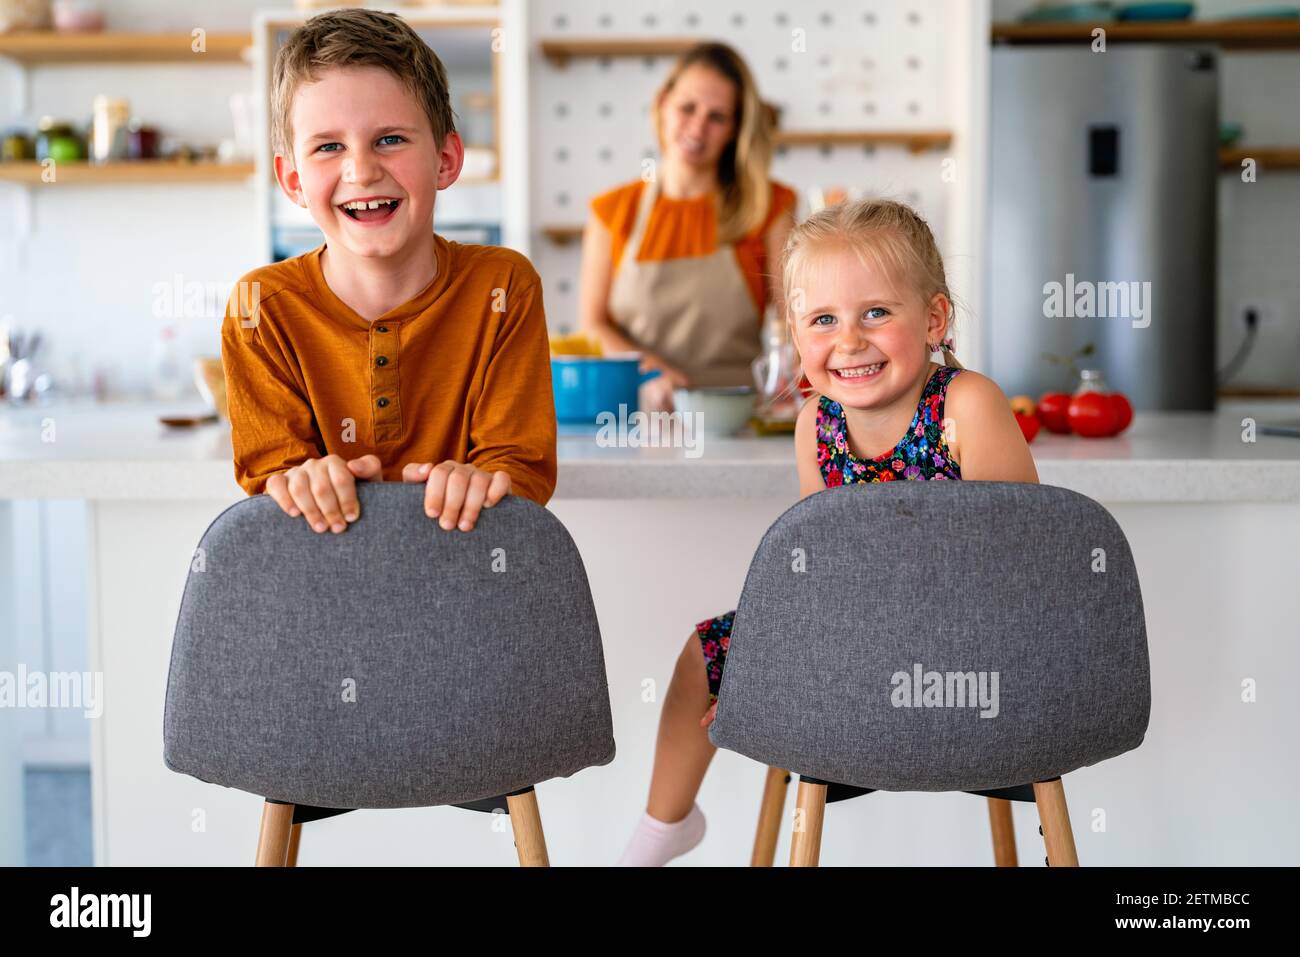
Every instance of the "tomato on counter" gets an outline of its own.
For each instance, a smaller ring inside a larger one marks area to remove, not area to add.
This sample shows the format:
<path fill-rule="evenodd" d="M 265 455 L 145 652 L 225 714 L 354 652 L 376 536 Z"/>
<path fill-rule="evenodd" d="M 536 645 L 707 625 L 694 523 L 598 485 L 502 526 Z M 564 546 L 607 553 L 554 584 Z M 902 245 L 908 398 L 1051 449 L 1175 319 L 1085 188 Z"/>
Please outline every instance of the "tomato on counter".
<path fill-rule="evenodd" d="M 1032 442 L 1040 430 L 1040 421 L 1035 415 L 1025 415 L 1017 411 L 1014 416 L 1027 443 L 1032 443 Z"/>
<path fill-rule="evenodd" d="M 1027 443 L 1031 443 L 1040 430 L 1040 423 L 1036 413 L 1036 406 L 1032 399 L 1024 395 L 1018 395 L 1010 398 L 1010 405 L 1017 423 Z"/>
<path fill-rule="evenodd" d="M 1043 426 L 1052 432 L 1059 434 L 1068 434 L 1071 430 L 1068 413 L 1071 396 L 1065 393 L 1046 393 L 1040 397 L 1037 408 L 1037 415 Z"/>
<path fill-rule="evenodd" d="M 1069 424 L 1075 433 L 1085 437 L 1112 437 L 1124 431 L 1133 419 L 1133 408 L 1125 395 L 1107 390 L 1099 371 L 1085 370 L 1081 375 L 1083 385 L 1070 400 L 1067 412 Z"/>

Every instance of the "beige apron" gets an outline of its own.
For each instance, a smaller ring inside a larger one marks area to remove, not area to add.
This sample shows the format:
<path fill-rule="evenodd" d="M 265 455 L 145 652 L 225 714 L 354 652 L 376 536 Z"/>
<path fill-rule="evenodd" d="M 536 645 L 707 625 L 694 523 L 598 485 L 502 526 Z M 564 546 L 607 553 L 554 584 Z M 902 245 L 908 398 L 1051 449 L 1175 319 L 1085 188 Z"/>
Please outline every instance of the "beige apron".
<path fill-rule="evenodd" d="M 608 311 L 616 326 L 639 347 L 659 355 L 686 375 L 692 387 L 754 385 L 751 363 L 761 354 L 760 316 L 731 244 L 720 244 L 712 255 L 645 262 L 636 261 L 659 188 L 649 182 L 643 190 L 631 236 L 626 244 L 609 296 Z"/>

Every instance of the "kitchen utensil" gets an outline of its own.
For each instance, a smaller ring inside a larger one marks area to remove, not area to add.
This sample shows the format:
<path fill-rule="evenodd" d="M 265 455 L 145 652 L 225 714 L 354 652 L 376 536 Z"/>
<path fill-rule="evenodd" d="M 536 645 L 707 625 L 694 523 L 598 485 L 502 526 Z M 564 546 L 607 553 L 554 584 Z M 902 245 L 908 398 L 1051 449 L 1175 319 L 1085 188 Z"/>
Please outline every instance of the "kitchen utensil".
<path fill-rule="evenodd" d="M 752 366 L 757 390 L 755 417 L 767 425 L 775 426 L 783 422 L 793 423 L 798 413 L 800 395 L 795 385 L 800 369 L 797 352 L 792 342 L 787 341 L 779 332 L 769 336 L 767 352 L 755 359 Z"/>
<path fill-rule="evenodd" d="M 12 128 L 5 131 L 2 143 L 0 143 L 0 162 L 16 162 L 33 160 L 35 156 L 34 144 L 22 128 Z"/>
<path fill-rule="evenodd" d="M 221 419 L 229 419 L 226 382 L 221 358 L 202 356 L 196 358 L 194 362 L 195 384 L 201 396 Z"/>
<path fill-rule="evenodd" d="M 1300 8 L 1292 5 L 1280 5 L 1278 6 L 1267 6 L 1234 12 L 1217 18 L 1224 21 L 1233 20 L 1286 19 L 1295 19 L 1300 18 Z"/>
<path fill-rule="evenodd" d="M 153 159 L 158 157 L 160 135 L 157 128 L 141 124 L 137 121 L 132 121 L 127 130 L 127 155 L 131 160 Z"/>
<path fill-rule="evenodd" d="M 38 126 L 38 133 L 35 144 L 35 155 L 37 160 L 42 162 L 49 158 L 59 162 L 75 162 L 84 158 L 84 151 L 81 139 L 71 124 L 48 116 L 42 118 Z"/>
<path fill-rule="evenodd" d="M 50 23 L 50 0 L 0 0 L 0 34 L 15 31 L 45 29 Z"/>
<path fill-rule="evenodd" d="M 53 0 L 53 24 L 56 31 L 63 32 L 99 32 L 104 29 L 105 19 L 99 0 Z"/>
<path fill-rule="evenodd" d="M 128 156 L 127 126 L 129 121 L 130 109 L 128 100 L 101 95 L 95 97 L 93 107 L 93 130 L 91 156 L 92 162 L 101 163 L 125 160 Z"/>
<path fill-rule="evenodd" d="M 32 382 L 32 369 L 30 361 L 25 358 L 19 358 L 9 363 L 5 373 L 5 394 L 12 401 L 21 401 L 26 399 Z"/>
<path fill-rule="evenodd" d="M 1025 13 L 1021 18 L 1021 22 L 1032 23 L 1055 22 L 1107 22 L 1113 20 L 1115 16 L 1111 3 L 1097 2 L 1095 3 L 1083 3 L 1061 4 L 1037 8 Z"/>
<path fill-rule="evenodd" d="M 221 418 L 215 413 L 210 414 L 193 416 L 159 416 L 159 422 L 165 426 L 172 428 L 188 428 L 218 422 Z"/>
<path fill-rule="evenodd" d="M 1178 2 L 1160 2 L 1156 3 L 1136 3 L 1120 6 L 1116 12 L 1118 20 L 1134 22 L 1169 21 L 1185 20 L 1191 18 L 1195 8 L 1194 3 Z"/>
<path fill-rule="evenodd" d="M 660 374 L 658 370 L 639 372 L 640 355 L 635 353 L 602 357 L 558 356 L 551 359 L 553 391 L 558 422 L 594 424 L 599 413 L 608 412 L 618 415 L 620 406 L 626 406 L 629 414 L 639 409 L 638 386 Z"/>
<path fill-rule="evenodd" d="M 674 391 L 674 409 L 684 415 L 698 416 L 696 429 L 706 435 L 721 437 L 734 435 L 748 425 L 753 415 L 754 408 L 755 390 L 747 386 L 721 387 L 679 389 Z"/>
<path fill-rule="evenodd" d="M 1300 420 L 1292 420 L 1273 423 L 1260 423 L 1258 427 L 1258 433 L 1272 436 L 1300 438 Z"/>

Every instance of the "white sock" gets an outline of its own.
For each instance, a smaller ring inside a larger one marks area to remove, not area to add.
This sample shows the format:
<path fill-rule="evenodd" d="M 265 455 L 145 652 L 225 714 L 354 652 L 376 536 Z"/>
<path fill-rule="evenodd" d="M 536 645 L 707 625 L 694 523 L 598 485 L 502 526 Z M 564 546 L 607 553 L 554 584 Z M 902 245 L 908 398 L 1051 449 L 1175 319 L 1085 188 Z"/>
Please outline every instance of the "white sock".
<path fill-rule="evenodd" d="M 691 811 L 681 821 L 669 823 L 658 820 L 647 813 L 643 815 L 626 849 L 616 865 L 622 867 L 659 867 L 694 848 L 702 841 L 706 828 L 706 820 L 697 804 L 693 804 Z"/>

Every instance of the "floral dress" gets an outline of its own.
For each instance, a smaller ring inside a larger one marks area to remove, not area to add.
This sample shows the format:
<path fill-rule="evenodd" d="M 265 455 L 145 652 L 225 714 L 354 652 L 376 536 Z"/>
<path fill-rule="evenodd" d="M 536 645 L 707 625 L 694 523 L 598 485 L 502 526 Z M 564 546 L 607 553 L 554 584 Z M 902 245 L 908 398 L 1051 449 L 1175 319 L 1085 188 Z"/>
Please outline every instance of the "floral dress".
<path fill-rule="evenodd" d="M 819 398 L 816 422 L 817 452 L 819 469 L 827 488 L 848 484 L 908 480 L 957 480 L 961 478 L 959 465 L 951 459 L 943 429 L 945 396 L 948 384 L 962 369 L 938 365 L 927 382 L 908 430 L 892 450 L 873 458 L 859 458 L 850 451 L 846 422 L 842 406 L 824 396 Z M 734 611 L 698 623 L 695 630 L 704 654 L 711 702 L 717 699 L 735 615 Z"/>

